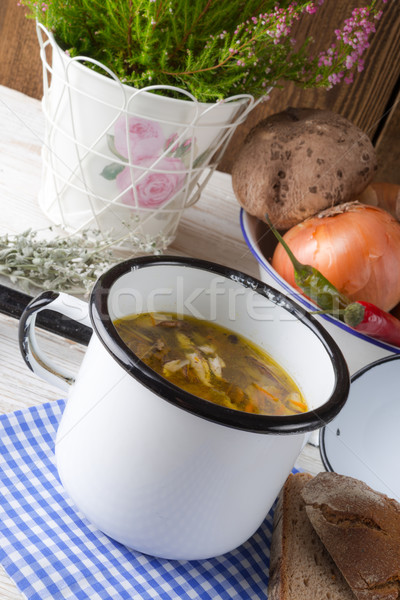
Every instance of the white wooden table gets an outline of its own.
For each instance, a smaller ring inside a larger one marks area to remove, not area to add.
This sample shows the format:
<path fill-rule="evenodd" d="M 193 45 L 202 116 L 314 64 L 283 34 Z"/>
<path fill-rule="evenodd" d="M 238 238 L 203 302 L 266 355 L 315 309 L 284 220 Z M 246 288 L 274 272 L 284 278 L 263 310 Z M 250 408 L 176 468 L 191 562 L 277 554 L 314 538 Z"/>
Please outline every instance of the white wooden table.
<path fill-rule="evenodd" d="M 37 206 L 37 199 L 41 175 L 41 149 L 44 127 L 44 122 L 40 102 L 10 89 L 0 86 L 0 234 L 20 232 L 29 227 L 36 229 L 48 226 L 49 222 Z M 234 196 L 229 175 L 217 172 L 212 177 L 199 202 L 184 213 L 175 242 L 169 250 L 170 254 L 181 254 L 214 261 L 241 270 L 251 275 L 258 277 L 258 266 L 242 238 L 239 223 L 239 207 Z M 0 412 L 4 413 L 60 398 L 60 391 L 39 379 L 29 371 L 21 357 L 17 341 L 17 320 L 0 313 Z M 77 369 L 85 350 L 83 346 L 43 331 L 40 335 L 43 348 L 52 356 L 55 362 L 60 361 L 72 371 Z M 298 461 L 298 465 L 314 474 L 323 469 L 317 447 L 307 444 Z M 23 597 L 0 567 L 0 599 L 17 600 Z M 7 279 L 1 282 L 8 285 Z"/>

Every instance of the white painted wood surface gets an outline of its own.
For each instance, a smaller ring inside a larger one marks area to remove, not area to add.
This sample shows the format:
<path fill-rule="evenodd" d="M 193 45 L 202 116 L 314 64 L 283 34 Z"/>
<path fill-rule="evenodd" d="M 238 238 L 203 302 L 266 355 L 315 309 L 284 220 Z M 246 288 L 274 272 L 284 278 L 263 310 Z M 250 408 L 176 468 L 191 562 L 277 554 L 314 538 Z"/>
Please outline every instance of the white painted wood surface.
<path fill-rule="evenodd" d="M 0 86 L 0 234 L 21 232 L 29 227 L 37 229 L 49 226 L 47 218 L 42 214 L 37 204 L 41 175 L 41 149 L 43 137 L 44 123 L 40 102 L 13 90 Z M 233 267 L 253 276 L 258 276 L 258 267 L 242 238 L 239 223 L 239 208 L 234 196 L 229 175 L 215 172 L 199 202 L 184 213 L 175 241 L 168 254 L 181 254 L 209 260 Z M 17 321 L 0 313 L 0 414 L 60 398 L 58 390 L 39 379 L 28 370 L 20 354 L 17 341 Z M 49 333 L 41 332 L 39 338 L 45 351 L 51 355 L 53 360 L 63 362 L 71 371 L 76 370 L 84 354 L 84 347 Z M 299 459 L 298 466 L 314 474 L 323 469 L 317 447 L 308 444 Z M 0 567 L 0 600 L 19 600 L 23 597 Z M 9 285 L 7 279 L 1 282 Z"/>

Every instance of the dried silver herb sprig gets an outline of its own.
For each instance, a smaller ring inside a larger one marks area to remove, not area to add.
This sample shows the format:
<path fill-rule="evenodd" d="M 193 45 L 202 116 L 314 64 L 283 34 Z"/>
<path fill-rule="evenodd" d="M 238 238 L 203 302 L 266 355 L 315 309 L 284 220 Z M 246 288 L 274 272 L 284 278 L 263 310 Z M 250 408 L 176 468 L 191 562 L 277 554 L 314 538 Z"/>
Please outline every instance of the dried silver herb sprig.
<path fill-rule="evenodd" d="M 12 283 L 17 284 L 27 292 L 31 292 L 31 286 L 42 289 L 51 289 L 55 291 L 67 291 L 73 294 L 87 295 L 100 274 L 120 260 L 113 255 L 112 248 L 115 242 L 105 239 L 99 232 L 85 231 L 78 235 L 45 239 L 40 236 L 38 231 L 29 229 L 20 234 L 0 236 L 0 274 L 10 279 Z"/>

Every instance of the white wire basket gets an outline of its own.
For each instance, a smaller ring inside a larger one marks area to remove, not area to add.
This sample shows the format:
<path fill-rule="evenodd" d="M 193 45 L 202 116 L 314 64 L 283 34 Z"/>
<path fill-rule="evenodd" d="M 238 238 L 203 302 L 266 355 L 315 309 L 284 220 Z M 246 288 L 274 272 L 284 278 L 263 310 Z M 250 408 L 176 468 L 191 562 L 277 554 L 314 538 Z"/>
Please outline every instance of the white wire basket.
<path fill-rule="evenodd" d="M 41 51 L 44 90 L 43 107 L 46 125 L 43 149 L 43 169 L 39 203 L 42 210 L 52 222 L 72 234 L 93 229 L 113 240 L 116 246 L 145 251 L 162 251 L 173 241 L 183 210 L 196 202 L 229 142 L 237 126 L 244 121 L 256 103 L 251 95 L 239 95 L 214 104 L 200 103 L 187 91 L 171 86 L 154 85 L 138 90 L 124 84 L 104 65 L 87 57 L 69 57 L 56 43 L 51 33 L 38 23 L 37 30 Z M 178 99 L 160 95 L 161 91 L 174 92 Z M 53 58 L 49 63 L 49 47 Z"/>

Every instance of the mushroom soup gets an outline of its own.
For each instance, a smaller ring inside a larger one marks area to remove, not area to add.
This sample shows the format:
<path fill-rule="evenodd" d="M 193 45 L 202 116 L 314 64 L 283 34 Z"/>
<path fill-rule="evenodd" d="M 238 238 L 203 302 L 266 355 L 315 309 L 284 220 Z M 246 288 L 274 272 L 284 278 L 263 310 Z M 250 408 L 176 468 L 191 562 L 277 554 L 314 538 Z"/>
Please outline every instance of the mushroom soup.
<path fill-rule="evenodd" d="M 306 412 L 307 406 L 299 389 L 288 373 L 260 348 L 248 340 L 228 329 L 210 322 L 187 316 L 179 317 L 175 314 L 144 313 L 139 315 L 133 315 L 114 321 L 116 330 L 126 345 L 148 366 L 173 384 L 196 396 L 225 407 L 247 412 L 268 415 L 288 415 Z"/>

